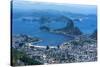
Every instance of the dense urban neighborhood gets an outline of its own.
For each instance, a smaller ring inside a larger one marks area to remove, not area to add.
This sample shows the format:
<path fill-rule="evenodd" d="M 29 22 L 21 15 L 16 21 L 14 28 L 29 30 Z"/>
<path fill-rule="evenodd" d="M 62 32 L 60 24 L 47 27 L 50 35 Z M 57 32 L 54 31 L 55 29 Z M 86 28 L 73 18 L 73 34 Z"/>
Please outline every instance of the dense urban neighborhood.
<path fill-rule="evenodd" d="M 52 46 L 48 46 L 50 45 L 44 46 L 38 46 L 38 43 L 37 45 L 35 44 L 34 46 L 34 43 L 41 41 L 40 39 L 39 41 L 39 38 L 32 37 L 27 35 L 14 35 L 12 41 L 12 64 L 15 65 L 32 65 L 47 64 L 51 64 L 66 63 L 81 62 L 85 62 L 96 61 L 97 59 L 97 42 L 96 38 L 94 39 L 92 39 L 88 37 L 82 36 L 78 36 L 73 40 L 71 40 L 67 42 L 60 44 L 62 45 Z"/>

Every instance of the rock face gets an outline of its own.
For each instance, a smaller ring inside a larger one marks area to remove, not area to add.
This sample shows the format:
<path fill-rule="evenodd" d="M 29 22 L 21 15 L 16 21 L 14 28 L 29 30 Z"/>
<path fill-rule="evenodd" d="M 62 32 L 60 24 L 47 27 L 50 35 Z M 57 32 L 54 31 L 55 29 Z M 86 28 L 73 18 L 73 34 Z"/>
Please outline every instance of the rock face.
<path fill-rule="evenodd" d="M 93 33 L 93 34 L 90 35 L 91 38 L 97 40 L 97 31 L 96 29 Z"/>
<path fill-rule="evenodd" d="M 57 31 L 62 32 L 67 34 L 76 35 L 81 35 L 82 33 L 79 28 L 74 26 L 74 22 L 71 20 L 70 19 L 67 23 L 66 27 L 63 27 L 65 28 L 54 30 Z"/>
<path fill-rule="evenodd" d="M 46 16 L 42 16 L 39 21 L 41 25 L 45 25 L 46 23 L 50 23 L 51 19 L 50 21 L 50 17 Z"/>
<path fill-rule="evenodd" d="M 40 30 L 45 31 L 50 31 L 50 28 L 46 26 L 42 26 L 41 25 Z"/>

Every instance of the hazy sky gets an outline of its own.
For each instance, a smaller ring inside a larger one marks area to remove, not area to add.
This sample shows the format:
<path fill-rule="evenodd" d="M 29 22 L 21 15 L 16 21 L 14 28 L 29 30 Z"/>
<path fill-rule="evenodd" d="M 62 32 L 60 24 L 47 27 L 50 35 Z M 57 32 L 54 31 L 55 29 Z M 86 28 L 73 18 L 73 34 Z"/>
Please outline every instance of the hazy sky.
<path fill-rule="evenodd" d="M 95 5 L 99 2 L 96 0 L 13 0 L 16 1 L 33 1 L 34 3 L 34 1 L 38 2 L 42 1 L 40 2 L 48 2 L 61 3 L 68 3 L 81 4 L 87 4 L 91 5 Z"/>
<path fill-rule="evenodd" d="M 80 5 L 74 4 L 62 3 L 58 4 L 60 3 L 56 3 L 52 2 L 54 3 L 48 2 L 35 2 L 31 1 L 33 2 L 27 1 L 29 2 L 24 1 L 20 1 L 16 0 L 17 1 L 13 1 L 13 8 L 16 10 L 25 10 L 23 11 L 27 10 L 31 10 L 31 11 L 35 9 L 38 10 L 48 10 L 46 9 L 52 10 L 56 10 L 69 12 L 76 13 L 90 14 L 96 14 L 97 11 L 96 10 L 97 7 L 93 5 Z"/>

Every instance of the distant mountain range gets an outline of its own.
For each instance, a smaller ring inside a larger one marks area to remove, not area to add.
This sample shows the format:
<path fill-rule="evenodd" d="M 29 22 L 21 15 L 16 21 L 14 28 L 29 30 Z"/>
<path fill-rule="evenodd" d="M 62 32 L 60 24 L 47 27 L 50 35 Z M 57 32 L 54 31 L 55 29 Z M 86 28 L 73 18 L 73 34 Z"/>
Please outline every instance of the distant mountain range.
<path fill-rule="evenodd" d="M 63 3 L 65 4 L 61 3 L 63 4 L 51 3 L 38 2 L 34 2 L 22 1 L 13 1 L 13 7 L 14 11 L 15 11 L 19 12 L 17 11 L 23 12 L 27 11 L 30 12 L 36 10 L 45 11 L 46 10 L 50 10 L 52 13 L 51 9 L 52 10 L 63 12 L 66 12 L 75 13 L 88 15 L 89 14 L 96 14 L 97 12 L 96 8 L 98 8 L 94 5 L 85 5 L 71 4 L 67 4 Z"/>

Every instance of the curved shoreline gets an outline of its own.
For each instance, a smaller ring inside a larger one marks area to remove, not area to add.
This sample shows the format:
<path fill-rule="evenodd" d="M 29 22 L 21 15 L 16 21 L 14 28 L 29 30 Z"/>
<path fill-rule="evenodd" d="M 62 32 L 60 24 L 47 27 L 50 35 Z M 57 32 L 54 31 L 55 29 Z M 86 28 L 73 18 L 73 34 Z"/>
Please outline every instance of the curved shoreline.
<path fill-rule="evenodd" d="M 46 48 L 48 46 L 45 46 L 33 45 L 32 43 L 28 43 L 28 46 L 31 47 L 42 48 Z M 57 46 L 49 46 L 51 48 L 57 48 Z"/>

